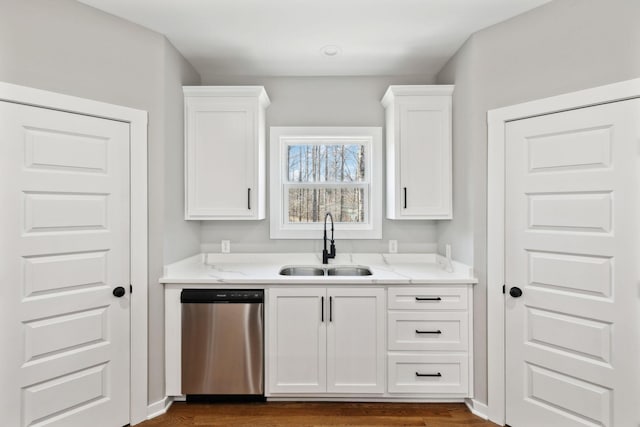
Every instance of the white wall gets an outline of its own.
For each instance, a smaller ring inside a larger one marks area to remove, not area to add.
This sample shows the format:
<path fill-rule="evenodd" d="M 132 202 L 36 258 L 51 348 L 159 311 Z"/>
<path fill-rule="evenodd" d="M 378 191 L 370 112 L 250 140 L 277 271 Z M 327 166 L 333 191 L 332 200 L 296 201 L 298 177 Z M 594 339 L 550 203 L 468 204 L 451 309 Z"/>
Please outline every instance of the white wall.
<path fill-rule="evenodd" d="M 454 98 L 454 221 L 439 223 L 439 247 L 453 241 L 453 257 L 473 264 L 480 281 L 476 289 L 474 305 L 475 339 L 475 395 L 479 401 L 486 402 L 487 395 L 486 348 L 486 256 L 487 135 L 486 112 L 491 109 L 629 79 L 640 77 L 640 0 L 556 0 L 544 6 L 479 32 L 472 36 L 437 76 L 438 83 L 456 83 Z"/>
<path fill-rule="evenodd" d="M 154 402 L 164 397 L 163 352 L 163 288 L 157 283 L 165 261 L 171 261 L 196 253 L 199 249 L 199 228 L 197 224 L 185 223 L 173 208 L 175 204 L 181 204 L 182 170 L 182 83 L 197 84 L 200 78 L 195 71 L 162 35 L 71 0 L 1 0 L 0 25 L 0 81 L 12 83 L 92 99 L 144 110 L 149 113 L 148 137 L 149 155 L 149 401 Z"/>
<path fill-rule="evenodd" d="M 426 78 L 399 76 L 381 77 L 237 77 L 209 77 L 203 84 L 217 85 L 250 84 L 264 85 L 272 103 L 267 110 L 267 137 L 269 126 L 384 126 L 384 110 L 379 101 L 390 84 L 429 84 L 433 82 Z M 320 252 L 322 243 L 322 233 L 314 240 L 269 240 L 269 219 L 261 221 L 202 221 L 202 246 L 204 251 L 219 252 L 221 239 L 231 240 L 232 251 L 241 252 Z M 384 219 L 382 240 L 340 240 L 340 233 L 336 234 L 336 244 L 338 252 L 388 252 L 388 239 L 398 240 L 399 252 L 431 252 L 435 250 L 436 236 L 436 221 L 393 221 Z"/>

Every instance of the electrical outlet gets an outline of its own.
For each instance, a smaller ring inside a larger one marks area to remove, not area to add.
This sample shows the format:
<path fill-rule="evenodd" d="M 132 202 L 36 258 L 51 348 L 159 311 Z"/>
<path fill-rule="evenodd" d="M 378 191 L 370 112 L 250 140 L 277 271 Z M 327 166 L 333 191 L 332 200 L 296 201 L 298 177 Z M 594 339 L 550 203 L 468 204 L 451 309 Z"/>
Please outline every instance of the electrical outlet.
<path fill-rule="evenodd" d="M 222 240 L 221 243 L 221 252 L 224 253 L 230 253 L 230 240 Z"/>
<path fill-rule="evenodd" d="M 397 253 L 398 251 L 398 241 L 396 240 L 389 240 L 389 253 Z"/>

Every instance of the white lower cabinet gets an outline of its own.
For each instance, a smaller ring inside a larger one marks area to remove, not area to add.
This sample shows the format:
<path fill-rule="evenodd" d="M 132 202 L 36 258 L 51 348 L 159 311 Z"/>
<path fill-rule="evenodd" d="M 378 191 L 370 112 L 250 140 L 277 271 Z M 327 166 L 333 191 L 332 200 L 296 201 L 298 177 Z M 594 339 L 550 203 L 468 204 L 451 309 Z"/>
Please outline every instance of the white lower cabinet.
<path fill-rule="evenodd" d="M 321 288 L 299 289 L 277 289 L 273 288 L 268 290 L 266 329 L 266 340 L 268 347 L 266 352 L 267 382 L 267 392 L 276 393 L 296 392 L 301 393 L 318 393 L 326 391 L 326 330 L 325 315 L 322 307 L 326 298 L 326 289 Z"/>
<path fill-rule="evenodd" d="M 439 350 L 466 351 L 468 347 L 468 316 L 466 312 L 389 312 L 388 317 L 388 347 L 390 351 L 401 350 L 411 350 L 428 351 Z"/>
<path fill-rule="evenodd" d="M 416 286 L 386 286 L 368 287 L 364 285 L 312 287 L 303 285 L 265 287 L 265 392 L 267 397 L 291 400 L 298 399 L 343 400 L 458 401 L 473 396 L 472 284 L 425 285 Z M 181 396 L 181 312 L 180 295 L 183 285 L 167 284 L 165 290 L 165 335 L 166 391 L 169 396 Z"/>
<path fill-rule="evenodd" d="M 272 288 L 268 289 L 267 306 L 266 338 L 267 396 L 285 395 L 360 394 L 385 393 L 385 290 L 381 288 L 337 288 Z"/>
<path fill-rule="evenodd" d="M 449 393 L 462 394 L 468 393 L 469 384 L 468 365 L 468 356 L 461 354 L 390 354 L 388 360 L 388 370 L 389 382 L 388 389 L 390 393 L 449 394 Z"/>
<path fill-rule="evenodd" d="M 461 284 L 459 285 L 428 285 L 417 287 L 389 287 L 387 296 L 388 304 L 387 320 L 388 340 L 388 384 L 387 389 L 390 396 L 397 396 L 446 399 L 473 397 L 472 364 L 472 285 Z"/>
<path fill-rule="evenodd" d="M 329 320 L 327 324 L 327 393 L 384 393 L 384 362 L 385 358 L 384 309 L 385 304 L 384 289 L 368 289 L 332 288 L 327 290 L 329 301 Z"/>

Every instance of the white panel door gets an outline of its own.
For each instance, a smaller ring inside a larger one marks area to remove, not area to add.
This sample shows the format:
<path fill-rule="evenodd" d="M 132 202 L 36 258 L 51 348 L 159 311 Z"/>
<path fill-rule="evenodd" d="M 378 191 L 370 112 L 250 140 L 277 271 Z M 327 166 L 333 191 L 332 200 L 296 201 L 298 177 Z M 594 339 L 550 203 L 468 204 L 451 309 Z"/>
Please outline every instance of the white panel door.
<path fill-rule="evenodd" d="M 640 327 L 638 303 L 639 227 L 638 143 L 640 139 L 640 100 L 630 100 L 517 121 L 506 124 L 506 422 L 513 427 L 638 426 L 639 368 L 638 336 Z M 522 290 L 522 297 L 508 294 L 514 286 Z"/>
<path fill-rule="evenodd" d="M 326 303 L 326 288 L 291 289 L 273 288 L 268 291 L 267 317 L 268 321 L 266 325 L 268 348 L 266 354 L 268 394 L 277 393 L 317 393 L 326 391 L 326 319 L 324 307 Z"/>
<path fill-rule="evenodd" d="M 129 124 L 23 105 L 0 102 L 0 304 L 0 358 L 0 410 L 3 426 L 122 426 L 129 422 Z M 124 286 L 127 295 L 117 299 L 112 292 L 116 286 Z"/>
<path fill-rule="evenodd" d="M 329 322 L 327 326 L 327 393 L 384 393 L 385 364 L 385 308 L 384 289 L 360 288 L 356 289 L 344 288 L 332 288 L 327 291 L 329 299 Z"/>

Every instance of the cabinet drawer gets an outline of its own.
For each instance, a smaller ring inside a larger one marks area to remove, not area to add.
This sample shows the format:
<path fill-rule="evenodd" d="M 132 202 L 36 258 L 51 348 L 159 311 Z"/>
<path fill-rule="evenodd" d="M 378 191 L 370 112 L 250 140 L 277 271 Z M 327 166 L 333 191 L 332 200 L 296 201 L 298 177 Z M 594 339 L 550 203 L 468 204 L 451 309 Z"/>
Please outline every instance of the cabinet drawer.
<path fill-rule="evenodd" d="M 440 286 L 413 288 L 389 288 L 388 293 L 388 308 L 400 310 L 462 310 L 468 308 L 468 290 L 466 286 Z"/>
<path fill-rule="evenodd" d="M 388 312 L 388 350 L 441 350 L 464 351 L 468 350 L 468 312 Z"/>
<path fill-rule="evenodd" d="M 464 355 L 411 355 L 389 354 L 388 359 L 388 393 L 427 393 L 450 394 L 468 394 L 468 357 Z"/>

